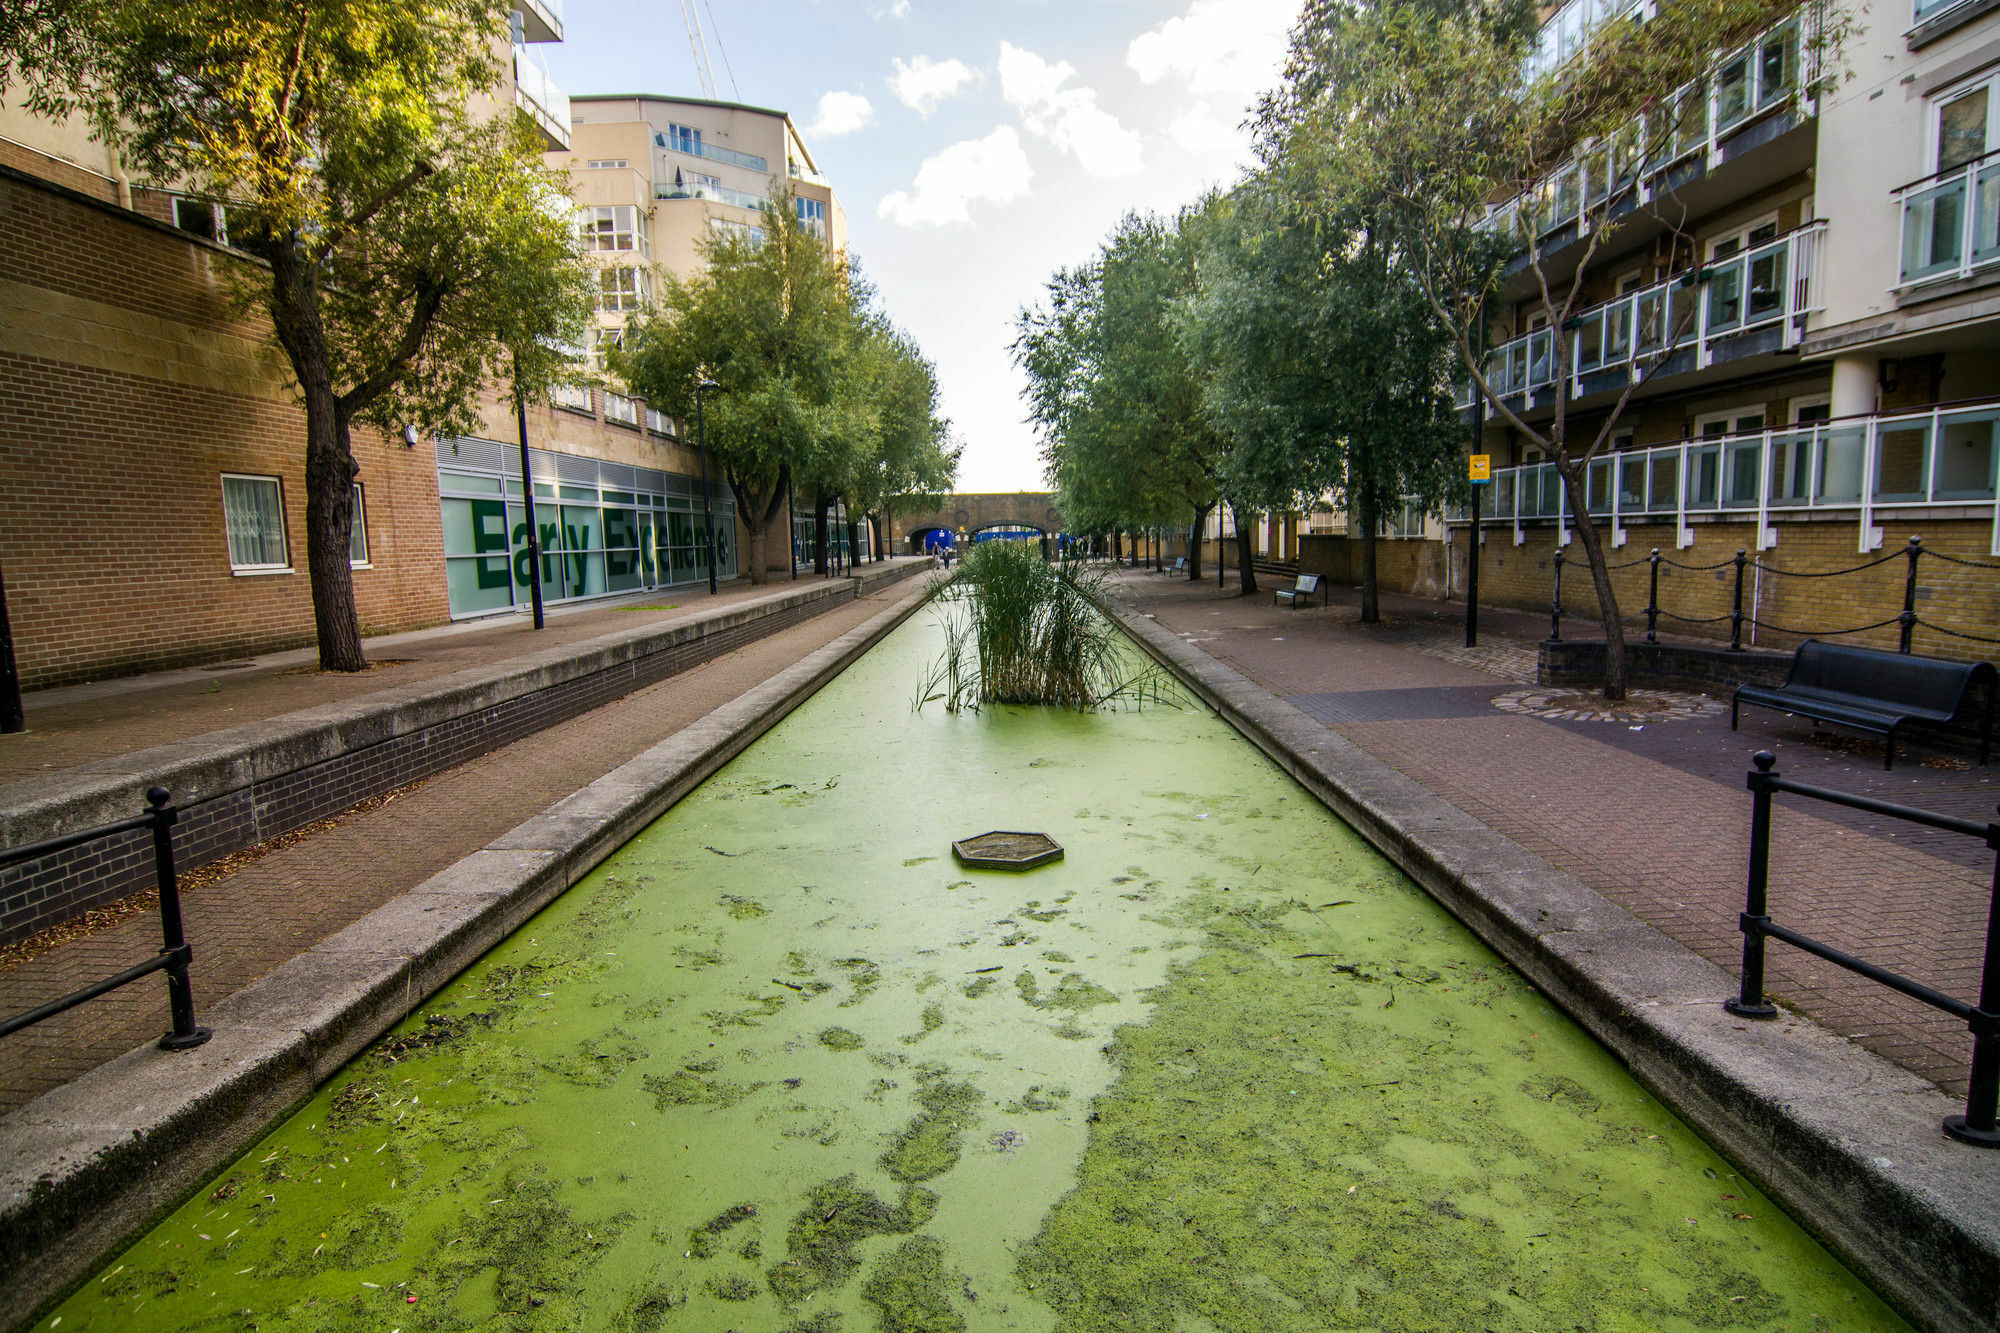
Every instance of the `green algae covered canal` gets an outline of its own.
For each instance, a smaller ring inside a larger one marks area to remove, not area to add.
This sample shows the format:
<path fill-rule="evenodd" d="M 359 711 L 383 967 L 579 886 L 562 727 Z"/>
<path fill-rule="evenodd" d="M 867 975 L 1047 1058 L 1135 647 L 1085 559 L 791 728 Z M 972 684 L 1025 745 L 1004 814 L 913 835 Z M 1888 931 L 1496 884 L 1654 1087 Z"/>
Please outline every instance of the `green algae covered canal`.
<path fill-rule="evenodd" d="M 1196 710 L 912 712 L 911 695 L 942 634 L 920 615 L 483 960 L 36 1326 L 78 1330 L 1093 1330 L 1901 1329 L 1896 1316 L 1497 958 L 1221 721 Z M 1048 831 L 1067 859 L 1022 874 L 962 871 L 950 841 L 994 828 Z"/>

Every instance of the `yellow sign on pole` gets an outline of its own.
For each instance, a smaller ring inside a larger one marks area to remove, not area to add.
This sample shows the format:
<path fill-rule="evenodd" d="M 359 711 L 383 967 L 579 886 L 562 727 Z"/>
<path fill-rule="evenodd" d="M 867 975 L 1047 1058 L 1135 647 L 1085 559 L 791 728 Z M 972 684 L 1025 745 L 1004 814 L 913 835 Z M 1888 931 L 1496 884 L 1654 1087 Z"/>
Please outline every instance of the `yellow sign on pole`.
<path fill-rule="evenodd" d="M 1490 454 L 1473 454 L 1469 460 L 1469 480 L 1475 484 L 1491 482 Z"/>

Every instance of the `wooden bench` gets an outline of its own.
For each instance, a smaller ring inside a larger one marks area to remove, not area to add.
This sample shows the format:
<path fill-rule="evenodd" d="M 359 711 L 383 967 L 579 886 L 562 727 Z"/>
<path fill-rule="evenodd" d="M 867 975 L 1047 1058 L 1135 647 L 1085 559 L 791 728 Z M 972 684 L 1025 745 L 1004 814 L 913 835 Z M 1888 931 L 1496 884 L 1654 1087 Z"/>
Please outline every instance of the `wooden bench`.
<path fill-rule="evenodd" d="M 1319 595 L 1323 606 L 1328 605 L 1329 590 L 1322 586 L 1321 576 L 1306 574 L 1297 575 L 1295 586 L 1290 589 L 1279 589 L 1274 592 L 1274 605 L 1287 604 L 1296 610 L 1301 603 L 1309 604 L 1315 594 Z"/>
<path fill-rule="evenodd" d="M 1980 737 L 1980 763 L 1989 762 L 1994 725 L 1996 674 L 1993 664 L 1956 662 L 1808 640 L 1796 652 L 1785 683 L 1777 687 L 1748 684 L 1738 687 L 1732 699 L 1732 730 L 1736 729 L 1741 705 L 1751 704 L 1880 735 L 1886 738 L 1885 769 L 1892 769 L 1898 731 L 1907 725 L 1970 732 Z"/>

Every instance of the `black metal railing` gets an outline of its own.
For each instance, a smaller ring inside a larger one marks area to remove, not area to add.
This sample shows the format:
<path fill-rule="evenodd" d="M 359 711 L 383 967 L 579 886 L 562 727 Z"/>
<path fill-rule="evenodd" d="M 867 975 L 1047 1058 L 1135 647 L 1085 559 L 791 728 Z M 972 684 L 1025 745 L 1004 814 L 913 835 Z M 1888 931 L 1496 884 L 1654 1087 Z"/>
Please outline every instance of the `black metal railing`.
<path fill-rule="evenodd" d="M 1610 573 L 1642 565 L 1649 565 L 1649 596 L 1643 614 L 1647 643 L 1657 643 L 1661 617 L 1690 626 L 1730 623 L 1729 650 L 1742 651 L 1746 625 L 1803 638 L 1856 634 L 1898 625 L 1899 652 L 1911 654 L 1913 633 L 1917 625 L 1952 638 L 1984 644 L 2000 644 L 2000 639 L 1942 625 L 1918 616 L 1919 562 L 1927 558 L 1963 567 L 2000 573 L 2000 564 L 1973 560 L 1924 547 L 1922 537 L 1912 536 L 1904 548 L 1857 565 L 1829 570 L 1787 570 L 1766 563 L 1741 549 L 1731 558 L 1706 564 L 1687 564 L 1667 558 L 1655 547 L 1648 556 L 1606 566 Z M 1786 626 L 1763 620 L 1744 610 L 1745 575 L 1752 571 L 1778 578 L 1814 579 L 1839 577 L 1869 570 L 1896 560 L 1907 561 L 1900 612 L 1866 624 L 1837 627 Z M 1733 567 L 1731 611 L 1713 616 L 1686 616 L 1664 609 L 1660 603 L 1661 568 L 1700 574 Z M 1550 640 L 1560 641 L 1563 615 L 1561 588 L 1566 555 L 1560 547 L 1555 551 Z M 1639 615 L 1624 618 L 1636 624 Z"/>
<path fill-rule="evenodd" d="M 148 828 L 152 836 L 163 942 L 161 951 L 152 958 L 29 1011 L 0 1020 L 0 1038 L 16 1032 L 157 971 L 166 971 L 172 1027 L 157 1043 L 164 1049 L 186 1049 L 208 1041 L 210 1031 L 195 1024 L 193 998 L 187 969 L 193 953 L 184 936 L 171 834 L 179 812 L 170 802 L 170 791 L 157 785 L 147 791 L 148 811 L 126 820 L 0 851 L 0 867 L 33 861 L 68 848 Z"/>
<path fill-rule="evenodd" d="M 1740 994 L 1724 1002 L 1727 1011 L 1745 1018 L 1771 1018 L 1778 1012 L 1765 996 L 1765 939 L 1775 938 L 1966 1021 L 1974 1040 L 1966 1113 L 1945 1118 L 1943 1132 L 1955 1139 L 1981 1147 L 2000 1147 L 2000 1006 L 2000 821 L 1981 824 L 1974 821 L 1792 781 L 1775 772 L 1776 755 L 1763 750 L 1754 756 L 1755 768 L 1747 775 L 1753 802 L 1746 908 L 1740 918 L 1744 947 Z M 1768 903 L 1772 802 L 1780 791 L 1981 839 L 1996 853 L 1992 895 L 1990 899 L 1978 1003 L 1973 1005 L 1773 922 Z"/>

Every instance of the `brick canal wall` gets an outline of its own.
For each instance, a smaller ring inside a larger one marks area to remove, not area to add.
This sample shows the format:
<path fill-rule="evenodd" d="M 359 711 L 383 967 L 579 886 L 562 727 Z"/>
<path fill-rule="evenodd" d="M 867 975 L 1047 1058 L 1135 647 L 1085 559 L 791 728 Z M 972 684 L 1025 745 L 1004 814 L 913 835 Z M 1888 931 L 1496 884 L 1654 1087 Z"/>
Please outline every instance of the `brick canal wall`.
<path fill-rule="evenodd" d="M 0 814 L 0 844 L 16 846 L 132 816 L 143 809 L 146 787 L 166 784 L 183 813 L 174 835 L 179 869 L 194 869 L 560 722 L 929 568 L 924 561 L 866 567 L 856 577 L 773 594 L 663 627 L 630 630 L 485 668 L 121 757 L 58 777 L 12 784 Z M 0 943 L 16 939 L 153 885 L 150 835 L 142 832 L 85 845 L 0 871 Z"/>

